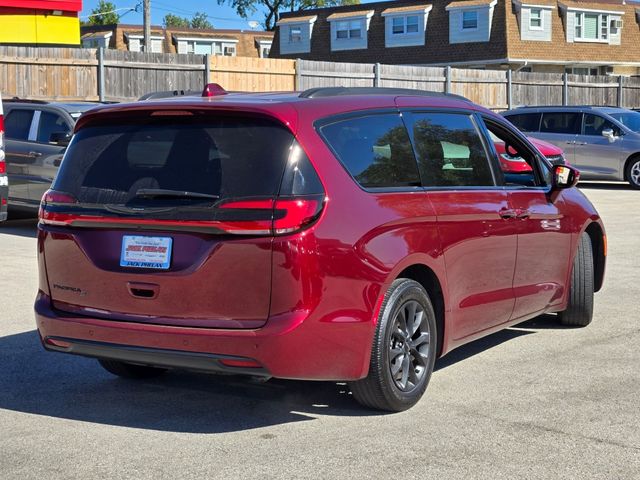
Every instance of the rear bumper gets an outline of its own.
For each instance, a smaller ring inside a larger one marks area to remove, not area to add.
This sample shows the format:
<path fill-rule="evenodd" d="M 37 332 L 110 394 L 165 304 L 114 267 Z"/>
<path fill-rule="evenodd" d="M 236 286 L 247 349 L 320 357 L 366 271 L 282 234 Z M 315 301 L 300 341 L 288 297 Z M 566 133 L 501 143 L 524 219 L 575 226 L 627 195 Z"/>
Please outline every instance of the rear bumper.
<path fill-rule="evenodd" d="M 69 314 L 52 309 L 50 297 L 39 291 L 35 304 L 36 323 L 44 346 L 49 350 L 100 358 L 106 358 L 160 366 L 211 371 L 220 371 L 294 379 L 321 380 L 352 380 L 363 378 L 367 374 L 374 326 L 370 323 L 354 322 L 333 322 L 328 318 L 316 319 L 305 310 L 270 319 L 263 328 L 251 330 L 232 330 L 179 327 L 107 320 Z M 226 359 L 255 360 L 262 368 L 227 367 L 219 362 Z M 50 339 L 61 341 L 60 346 L 52 345 Z"/>

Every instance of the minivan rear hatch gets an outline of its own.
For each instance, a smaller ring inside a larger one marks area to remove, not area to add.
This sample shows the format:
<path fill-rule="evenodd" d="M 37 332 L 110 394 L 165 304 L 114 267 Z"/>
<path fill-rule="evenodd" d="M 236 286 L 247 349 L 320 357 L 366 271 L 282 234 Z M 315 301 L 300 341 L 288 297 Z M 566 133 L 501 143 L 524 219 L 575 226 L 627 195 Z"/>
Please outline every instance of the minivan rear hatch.
<path fill-rule="evenodd" d="M 297 224 L 317 214 L 322 204 L 306 204 L 303 217 L 281 194 L 285 168 L 298 147 L 292 133 L 278 121 L 260 115 L 211 110 L 161 112 L 157 111 L 132 111 L 127 116 L 97 115 L 93 121 L 81 125 L 69 146 L 54 184 L 43 200 L 39 219 L 52 306 L 61 311 L 107 319 L 209 328 L 258 328 L 268 319 L 271 290 L 271 246 L 276 224 L 292 217 Z"/>

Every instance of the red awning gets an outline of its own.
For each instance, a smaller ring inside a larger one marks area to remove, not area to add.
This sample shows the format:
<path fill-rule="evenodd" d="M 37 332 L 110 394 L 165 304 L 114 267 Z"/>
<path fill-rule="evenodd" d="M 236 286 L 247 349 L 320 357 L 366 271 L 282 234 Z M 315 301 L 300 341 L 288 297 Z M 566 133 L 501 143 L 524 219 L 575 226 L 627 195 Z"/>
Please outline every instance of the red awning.
<path fill-rule="evenodd" d="M 69 12 L 78 12 L 82 10 L 82 0 L 0 0 L 0 7 L 8 7 L 24 9 L 55 10 L 59 10 Z"/>

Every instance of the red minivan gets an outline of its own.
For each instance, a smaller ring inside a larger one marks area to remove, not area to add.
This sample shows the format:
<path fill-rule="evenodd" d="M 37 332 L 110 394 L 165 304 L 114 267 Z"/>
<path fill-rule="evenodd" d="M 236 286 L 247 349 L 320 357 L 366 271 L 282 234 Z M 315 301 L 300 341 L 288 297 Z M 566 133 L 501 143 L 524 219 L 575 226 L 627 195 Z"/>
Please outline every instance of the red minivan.
<path fill-rule="evenodd" d="M 517 130 L 501 117 L 460 97 L 401 89 L 320 88 L 299 93 L 229 94 L 209 88 L 210 96 L 98 107 L 80 118 L 52 189 L 43 197 L 38 228 L 39 289 L 35 306 L 38 329 L 45 349 L 97 358 L 109 372 L 125 377 L 150 377 L 173 368 L 295 379 L 348 381 L 356 401 L 373 408 L 399 412 L 414 405 L 425 391 L 436 359 L 458 346 L 543 313 L 556 312 L 564 325 L 585 326 L 592 320 L 593 293 L 603 286 L 607 241 L 599 214 L 575 186 L 579 174 L 569 166 L 553 165 Z M 505 178 L 493 140 L 494 135 L 529 164 L 531 170 Z"/>

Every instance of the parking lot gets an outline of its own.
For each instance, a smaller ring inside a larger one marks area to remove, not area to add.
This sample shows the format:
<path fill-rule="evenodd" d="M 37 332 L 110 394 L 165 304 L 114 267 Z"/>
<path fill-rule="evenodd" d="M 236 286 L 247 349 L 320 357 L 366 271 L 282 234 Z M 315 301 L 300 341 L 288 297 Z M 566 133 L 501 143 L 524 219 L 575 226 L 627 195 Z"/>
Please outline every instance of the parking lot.
<path fill-rule="evenodd" d="M 640 231 L 638 208 L 640 193 L 623 184 L 590 183 L 580 186 L 602 215 L 608 232 L 609 254 L 604 290 L 597 294 L 594 323 L 585 329 L 560 328 L 550 314 L 467 345 L 439 360 L 426 395 L 416 407 L 401 414 L 379 414 L 360 408 L 350 397 L 346 385 L 272 380 L 265 384 L 241 378 L 175 372 L 154 381 L 130 382 L 110 376 L 93 360 L 45 352 L 39 344 L 31 309 L 37 286 L 35 220 L 14 220 L 0 226 L 1 275 L 0 307 L 3 312 L 0 333 L 0 479 L 47 478 L 413 478 L 581 478 L 631 479 L 640 477 L 640 331 L 638 302 Z"/>

